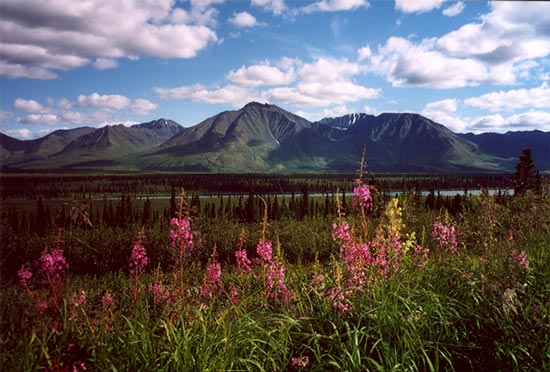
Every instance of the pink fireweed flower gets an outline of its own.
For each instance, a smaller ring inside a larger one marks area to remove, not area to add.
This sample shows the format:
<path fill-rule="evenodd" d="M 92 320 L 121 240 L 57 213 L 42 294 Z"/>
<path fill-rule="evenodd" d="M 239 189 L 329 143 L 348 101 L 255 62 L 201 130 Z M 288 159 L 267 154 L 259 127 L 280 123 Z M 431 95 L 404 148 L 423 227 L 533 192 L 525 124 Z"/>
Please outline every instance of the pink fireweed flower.
<path fill-rule="evenodd" d="M 85 305 L 87 301 L 87 297 L 85 291 L 81 289 L 80 293 L 73 293 L 71 300 L 74 307 L 81 307 Z"/>
<path fill-rule="evenodd" d="M 145 267 L 148 263 L 148 259 L 145 248 L 141 243 L 141 239 L 140 236 L 134 245 L 132 251 L 131 256 L 129 260 L 129 265 L 130 269 L 135 270 L 138 274 L 144 272 Z"/>
<path fill-rule="evenodd" d="M 446 249 L 452 253 L 456 253 L 458 244 L 456 239 L 456 235 L 454 226 L 447 226 L 443 224 L 438 220 L 436 220 L 433 225 L 432 237 L 436 240 L 437 246 L 437 250 L 442 250 Z"/>
<path fill-rule="evenodd" d="M 231 287 L 230 292 L 230 301 L 233 305 L 237 305 L 238 304 L 240 300 L 239 298 L 239 294 L 237 289 L 233 287 Z"/>
<path fill-rule="evenodd" d="M 175 217 L 170 220 L 171 229 L 169 234 L 171 239 L 170 246 L 172 250 L 177 252 L 183 256 L 188 254 L 192 251 L 194 247 L 193 238 L 193 234 L 191 233 L 190 222 L 188 218 L 175 218 Z"/>
<path fill-rule="evenodd" d="M 512 253 L 512 257 L 516 265 L 517 265 L 524 268 L 524 269 L 528 270 L 529 268 L 530 263 L 527 259 L 527 255 L 525 251 L 517 252 L 519 251 L 515 250 Z"/>
<path fill-rule="evenodd" d="M 59 278 L 64 274 L 64 270 L 68 268 L 62 249 L 52 249 L 51 254 L 46 250 L 43 252 L 39 260 L 40 269 L 45 276 L 49 278 Z"/>
<path fill-rule="evenodd" d="M 271 241 L 262 239 L 259 239 L 256 250 L 257 250 L 258 255 L 266 262 L 271 262 L 272 258 L 272 245 Z"/>
<path fill-rule="evenodd" d="M 344 221 L 337 222 L 339 223 L 334 222 L 332 225 L 332 229 L 333 231 L 331 235 L 333 241 L 339 243 L 344 244 L 351 243 L 350 227 L 348 223 Z"/>
<path fill-rule="evenodd" d="M 18 272 L 18 276 L 21 284 L 26 287 L 27 285 L 28 287 L 28 282 L 32 277 L 32 272 L 28 269 L 26 267 L 22 267 Z"/>
<path fill-rule="evenodd" d="M 112 295 L 111 295 L 107 290 L 103 295 L 101 300 L 102 306 L 104 310 L 110 310 L 114 304 L 114 300 Z"/>
<path fill-rule="evenodd" d="M 357 178 L 356 182 L 357 186 L 353 188 L 352 204 L 353 208 L 358 211 L 362 210 L 370 210 L 373 205 L 373 200 L 368 186 L 363 184 L 361 180 Z"/>
<path fill-rule="evenodd" d="M 309 360 L 308 356 L 304 356 L 302 357 L 293 357 L 291 360 L 291 366 L 299 368 L 306 367 L 309 365 Z"/>
<path fill-rule="evenodd" d="M 266 289 L 266 294 L 267 298 L 271 298 L 278 299 L 279 297 L 284 301 L 288 301 L 290 298 L 290 292 L 284 283 L 285 277 L 284 273 L 285 269 L 284 265 L 280 263 L 271 262 L 269 266 Z"/>
<path fill-rule="evenodd" d="M 150 284 L 147 289 L 155 295 L 155 302 L 160 303 L 169 301 L 171 296 L 170 291 L 164 285 L 158 284 Z"/>
<path fill-rule="evenodd" d="M 313 278 L 310 282 L 310 286 L 317 290 L 323 290 L 325 287 L 325 278 L 323 274 L 320 273 L 316 275 Z"/>
<path fill-rule="evenodd" d="M 339 286 L 330 289 L 326 291 L 325 295 L 327 296 L 333 307 L 339 311 L 340 315 L 345 315 L 350 312 L 354 310 L 350 300 L 351 295 L 351 291 L 345 290 Z"/>
<path fill-rule="evenodd" d="M 216 262 L 208 265 L 203 285 L 200 291 L 202 297 L 212 298 L 216 291 L 222 286 L 221 273 L 221 264 Z"/>
<path fill-rule="evenodd" d="M 238 271 L 242 273 L 242 272 L 246 273 L 250 272 L 251 268 L 250 266 L 251 262 L 247 257 L 247 254 L 246 249 L 241 249 L 243 250 L 239 250 L 235 251 L 235 255 L 237 264 Z"/>

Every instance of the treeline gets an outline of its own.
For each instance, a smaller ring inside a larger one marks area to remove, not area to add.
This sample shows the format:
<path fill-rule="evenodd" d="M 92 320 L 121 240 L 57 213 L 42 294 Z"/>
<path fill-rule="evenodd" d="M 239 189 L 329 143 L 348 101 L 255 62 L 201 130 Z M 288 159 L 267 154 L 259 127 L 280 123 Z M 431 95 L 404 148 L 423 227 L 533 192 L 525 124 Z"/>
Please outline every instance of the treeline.
<path fill-rule="evenodd" d="M 15 233 L 36 234 L 42 237 L 57 229 L 93 229 L 102 227 L 121 228 L 140 226 L 166 226 L 171 218 L 178 215 L 180 207 L 180 197 L 176 192 L 176 188 L 172 187 L 170 200 L 133 198 L 128 194 L 123 195 L 117 200 L 104 198 L 100 201 L 88 202 L 56 203 L 47 206 L 42 197 L 37 198 L 34 208 L 18 208 L 16 204 L 3 209 L 1 216 L 3 229 Z M 225 219 L 247 224 L 260 222 L 266 212 L 268 220 L 273 221 L 284 219 L 301 220 L 310 217 L 334 218 L 338 213 L 345 214 L 352 209 L 351 194 L 344 191 L 339 193 L 325 194 L 321 196 L 311 196 L 307 185 L 301 189 L 299 194 L 292 193 L 287 196 L 258 194 L 251 191 L 246 195 L 221 194 L 217 197 L 201 198 L 195 193 L 189 196 L 183 212 L 195 219 L 199 218 L 207 220 Z M 453 196 L 444 196 L 432 190 L 426 197 L 420 191 L 412 191 L 401 196 L 416 208 L 435 211 L 445 211 L 453 216 L 462 212 L 464 204 L 468 197 L 460 194 Z M 376 205 L 383 205 L 389 200 L 390 194 L 375 194 Z M 504 193 L 497 195 L 497 200 L 504 202 L 508 195 Z M 381 211 L 373 210 L 371 215 L 377 215 Z"/>
<path fill-rule="evenodd" d="M 75 197 L 82 198 L 107 195 L 168 195 L 172 187 L 183 188 L 189 192 L 214 195 L 221 194 L 245 194 L 252 190 L 255 194 L 299 193 L 305 186 L 312 193 L 334 193 L 338 190 L 350 193 L 355 174 L 303 174 L 281 175 L 259 174 L 164 174 L 134 175 L 64 175 L 60 174 L 46 175 L 35 174 L 31 175 L 7 174 L 0 174 L 0 194 L 3 199 L 12 198 L 34 199 L 39 196 L 46 198 L 64 198 Z M 513 176 L 509 174 L 432 175 L 381 175 L 367 174 L 367 181 L 381 191 L 438 190 L 448 189 L 511 188 L 513 184 Z"/>

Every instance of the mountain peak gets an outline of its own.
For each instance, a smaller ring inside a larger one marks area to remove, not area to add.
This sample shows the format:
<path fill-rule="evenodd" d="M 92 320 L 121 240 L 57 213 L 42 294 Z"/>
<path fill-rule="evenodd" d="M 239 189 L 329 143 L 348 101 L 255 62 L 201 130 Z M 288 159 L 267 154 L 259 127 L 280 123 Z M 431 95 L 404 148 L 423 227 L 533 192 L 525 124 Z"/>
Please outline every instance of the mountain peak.
<path fill-rule="evenodd" d="M 268 108 L 277 107 L 268 103 L 262 103 L 264 104 L 255 101 L 251 101 L 253 102 L 250 102 L 243 107 L 243 109 L 252 108 Z"/>

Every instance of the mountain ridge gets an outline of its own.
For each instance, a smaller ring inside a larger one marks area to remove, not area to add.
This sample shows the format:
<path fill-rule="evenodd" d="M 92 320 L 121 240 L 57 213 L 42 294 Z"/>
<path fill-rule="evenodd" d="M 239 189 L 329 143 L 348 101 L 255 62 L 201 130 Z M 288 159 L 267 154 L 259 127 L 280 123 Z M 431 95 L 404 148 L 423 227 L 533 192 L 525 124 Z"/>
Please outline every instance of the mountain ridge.
<path fill-rule="evenodd" d="M 162 118 L 128 127 L 119 125 L 96 128 L 83 127 L 67 131 L 65 142 L 60 142 L 55 149 L 38 157 L 29 156 L 29 151 L 54 133 L 40 139 L 24 141 L 1 134 L 0 139 L 2 166 L 24 169 L 79 169 L 138 172 L 149 171 L 228 172 L 354 172 L 363 146 L 367 146 L 366 159 L 370 170 L 381 172 L 492 172 L 512 171 L 523 145 L 531 145 L 535 159 L 545 168 L 550 160 L 550 132 L 534 131 L 499 134 L 461 134 L 453 132 L 443 125 L 415 113 L 384 113 L 377 116 L 361 113 L 356 113 L 312 122 L 272 104 L 252 102 L 237 110 L 221 112 L 191 127 L 183 127 L 174 121 Z"/>

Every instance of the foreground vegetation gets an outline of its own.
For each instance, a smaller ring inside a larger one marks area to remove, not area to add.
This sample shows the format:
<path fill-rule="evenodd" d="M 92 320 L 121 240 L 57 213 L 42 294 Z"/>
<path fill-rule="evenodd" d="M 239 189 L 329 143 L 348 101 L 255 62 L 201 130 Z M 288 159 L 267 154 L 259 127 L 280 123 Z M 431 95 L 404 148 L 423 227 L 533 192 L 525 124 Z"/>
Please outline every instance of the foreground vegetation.
<path fill-rule="evenodd" d="M 1 319 L 1 346 L 0 365 L 2 370 L 89 371 L 250 371 L 339 371 L 459 371 L 498 370 L 549 371 L 550 367 L 550 196 L 528 192 L 515 196 L 464 196 L 458 209 L 437 205 L 412 192 L 394 200 L 381 195 L 358 179 L 346 203 L 336 192 L 328 208 L 309 209 L 312 203 L 297 200 L 293 208 L 273 219 L 273 202 L 253 195 L 248 214 L 225 213 L 225 208 L 201 208 L 198 213 L 183 197 L 175 215 L 145 221 L 137 215 L 109 225 L 102 220 L 91 228 L 81 210 L 60 223 L 57 233 L 18 234 L 7 216 L 2 225 L 2 269 L 5 280 L 0 293 Z"/>

